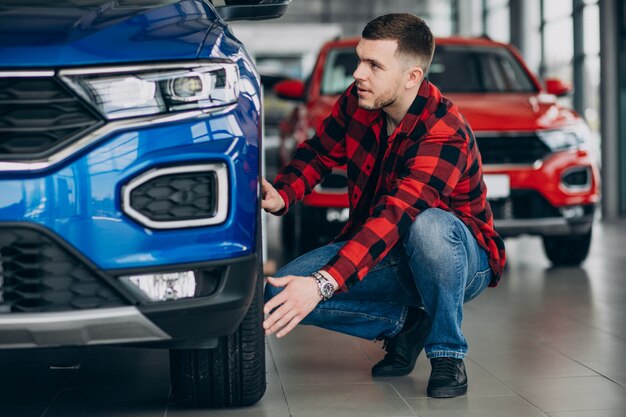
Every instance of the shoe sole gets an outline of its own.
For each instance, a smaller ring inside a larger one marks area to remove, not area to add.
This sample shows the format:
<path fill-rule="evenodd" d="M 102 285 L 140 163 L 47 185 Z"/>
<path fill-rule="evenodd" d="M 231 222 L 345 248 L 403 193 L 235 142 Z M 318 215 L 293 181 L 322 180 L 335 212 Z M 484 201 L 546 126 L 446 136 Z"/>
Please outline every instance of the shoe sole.
<path fill-rule="evenodd" d="M 466 383 L 465 385 L 453 388 L 447 388 L 435 389 L 427 388 L 427 393 L 428 397 L 435 398 L 451 398 L 461 396 L 466 394 L 468 385 Z"/>

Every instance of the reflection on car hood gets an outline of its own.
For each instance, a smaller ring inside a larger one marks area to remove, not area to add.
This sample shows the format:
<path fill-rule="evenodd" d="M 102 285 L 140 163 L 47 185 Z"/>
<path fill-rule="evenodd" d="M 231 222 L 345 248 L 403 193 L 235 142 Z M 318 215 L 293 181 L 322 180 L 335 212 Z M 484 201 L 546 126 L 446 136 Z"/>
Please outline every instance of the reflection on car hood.
<path fill-rule="evenodd" d="M 575 122 L 576 118 L 573 112 L 560 106 L 554 96 L 545 94 L 513 93 L 471 94 L 444 94 L 456 104 L 471 126 L 474 131 L 494 131 L 498 130 L 521 131 L 552 128 Z"/>
<path fill-rule="evenodd" d="M 102 0 L 84 1 L 62 0 L 51 7 L 46 1 L 20 0 L 1 0 L 0 5 L 0 67 L 56 67 L 69 64 L 77 65 L 169 59 L 186 59 L 195 58 L 207 32 L 217 18 L 214 12 L 201 0 L 129 0 L 122 2 L 115 0 Z"/>

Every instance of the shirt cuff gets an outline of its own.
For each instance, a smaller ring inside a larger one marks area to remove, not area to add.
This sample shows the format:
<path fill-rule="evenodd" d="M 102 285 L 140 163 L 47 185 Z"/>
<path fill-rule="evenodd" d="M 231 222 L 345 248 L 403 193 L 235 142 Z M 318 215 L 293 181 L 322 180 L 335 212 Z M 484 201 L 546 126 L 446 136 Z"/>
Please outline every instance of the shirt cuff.
<path fill-rule="evenodd" d="M 338 291 L 339 287 L 340 287 L 338 283 L 332 276 L 328 271 L 324 270 L 320 270 L 319 273 L 324 277 L 332 284 L 335 291 Z"/>
<path fill-rule="evenodd" d="M 285 204 L 285 205 L 282 209 L 277 211 L 271 214 L 273 214 L 279 216 L 286 214 L 289 209 L 289 199 L 285 191 L 281 190 L 278 190 L 278 192 Z"/>

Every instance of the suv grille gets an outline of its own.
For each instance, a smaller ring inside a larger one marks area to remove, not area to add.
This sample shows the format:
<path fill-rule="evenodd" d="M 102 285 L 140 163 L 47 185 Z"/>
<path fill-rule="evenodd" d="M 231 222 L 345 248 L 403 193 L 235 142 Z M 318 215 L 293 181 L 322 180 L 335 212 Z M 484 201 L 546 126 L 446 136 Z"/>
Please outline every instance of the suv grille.
<path fill-rule="evenodd" d="M 75 141 L 87 132 L 101 125 L 103 121 L 79 99 L 63 87 L 57 79 L 50 77 L 0 77 L 0 160 L 31 160 L 47 156 Z"/>
<path fill-rule="evenodd" d="M 483 164 L 518 164 L 531 165 L 538 160 L 542 159 L 551 153 L 550 149 L 540 138 L 533 134 L 516 135 L 486 136 L 480 136 L 480 133 L 476 133 L 476 138 L 482 158 Z"/>
<path fill-rule="evenodd" d="M 556 217 L 561 217 L 560 211 L 549 203 L 539 192 L 532 190 L 511 190 L 511 194 L 508 198 L 489 201 L 493 214 L 495 220 L 506 219 L 532 219 Z"/>
<path fill-rule="evenodd" d="M 75 256 L 44 234 L 29 228 L 13 227 L 9 228 L 0 228 L 0 313 L 21 312 L 25 313 L 79 310 L 126 305 L 127 303 L 101 278 Z"/>
<path fill-rule="evenodd" d="M 151 220 L 156 221 L 173 221 L 203 219 L 215 216 L 216 207 L 216 174 L 212 172 L 193 172 L 160 176 L 145 183 L 132 190 L 130 202 L 131 207 Z"/>

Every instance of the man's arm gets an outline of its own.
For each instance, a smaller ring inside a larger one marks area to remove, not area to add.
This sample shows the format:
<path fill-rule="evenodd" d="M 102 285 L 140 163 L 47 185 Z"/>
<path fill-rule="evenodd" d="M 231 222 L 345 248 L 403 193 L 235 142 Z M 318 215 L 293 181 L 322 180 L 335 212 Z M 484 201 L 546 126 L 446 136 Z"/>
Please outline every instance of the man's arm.
<path fill-rule="evenodd" d="M 301 200 L 330 172 L 332 168 L 346 163 L 345 135 L 351 112 L 356 109 L 353 109 L 355 100 L 349 96 L 355 94 L 355 90 L 351 85 L 335 103 L 329 116 L 321 123 L 313 137 L 298 145 L 293 158 L 289 163 L 279 170 L 274 185 L 285 202 L 285 208 L 272 214 L 281 215 L 288 211 L 293 203 Z"/>

